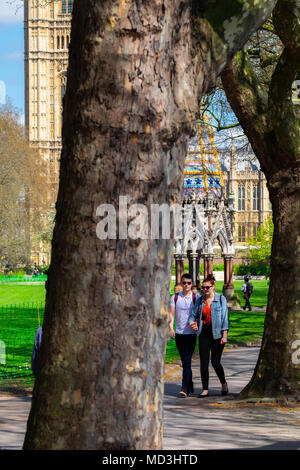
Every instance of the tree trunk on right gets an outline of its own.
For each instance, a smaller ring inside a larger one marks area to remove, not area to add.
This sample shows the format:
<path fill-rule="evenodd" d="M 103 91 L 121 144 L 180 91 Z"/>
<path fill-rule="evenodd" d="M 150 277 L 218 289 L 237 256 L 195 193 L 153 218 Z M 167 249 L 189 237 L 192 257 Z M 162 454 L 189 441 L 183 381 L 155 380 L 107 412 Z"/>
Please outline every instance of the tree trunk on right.
<path fill-rule="evenodd" d="M 259 360 L 252 379 L 241 394 L 251 396 L 260 395 L 276 397 L 283 395 L 288 396 L 293 395 L 299 398 L 300 386 L 300 368 L 293 358 L 295 341 L 300 340 L 300 304 L 299 300 L 300 282 L 300 245 L 299 241 L 300 227 L 300 167 L 286 168 L 271 177 L 268 183 L 273 210 L 274 232 L 271 260 L 271 274 L 265 328 Z"/>
<path fill-rule="evenodd" d="M 300 142 L 299 119 L 292 101 L 292 85 L 300 69 L 300 2 L 296 0 L 279 0 L 273 13 L 273 20 L 277 33 L 285 46 L 272 77 L 267 97 L 263 92 L 244 52 L 239 53 L 231 64 L 222 74 L 222 80 L 227 97 L 247 136 L 266 176 L 273 211 L 274 233 L 271 258 L 271 276 L 264 332 L 260 354 L 252 379 L 242 392 L 240 396 L 299 397 L 300 389 L 300 365 L 295 358 L 295 349 L 300 339 Z"/>

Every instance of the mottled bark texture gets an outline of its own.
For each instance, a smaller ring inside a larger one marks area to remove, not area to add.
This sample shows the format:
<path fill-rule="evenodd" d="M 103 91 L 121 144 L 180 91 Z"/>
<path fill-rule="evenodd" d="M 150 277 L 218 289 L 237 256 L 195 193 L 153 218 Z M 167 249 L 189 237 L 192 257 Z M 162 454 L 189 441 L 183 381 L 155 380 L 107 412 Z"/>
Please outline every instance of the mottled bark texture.
<path fill-rule="evenodd" d="M 24 445 L 25 449 L 154 449 L 162 447 L 162 420 L 164 355 L 167 338 L 167 326 L 172 240 L 130 239 L 99 240 L 96 235 L 96 208 L 103 203 L 110 203 L 118 210 L 119 196 L 127 196 L 129 204 L 174 203 L 181 199 L 184 159 L 188 139 L 191 134 L 201 95 L 213 84 L 217 75 L 238 47 L 271 10 L 272 2 L 257 1 L 231 2 L 237 5 L 244 4 L 245 8 L 237 10 L 237 14 L 219 11 L 215 20 L 204 19 L 205 5 L 212 3 L 172 0 L 92 0 L 74 1 L 67 94 L 65 101 L 60 181 L 52 259 L 47 286 L 46 309 L 40 367 L 33 394 L 33 401 Z M 216 33 L 213 25 L 224 21 L 226 28 Z M 228 38 L 230 29 L 234 36 Z"/>
<path fill-rule="evenodd" d="M 249 63 L 243 53 L 239 53 L 233 62 L 222 74 L 222 79 L 228 99 L 242 126 L 265 173 L 273 210 L 274 232 L 271 260 L 271 275 L 265 326 L 260 356 L 252 379 L 241 394 L 247 396 L 263 395 L 276 397 L 281 396 L 300 396 L 300 366 L 292 357 L 300 337 L 300 151 L 299 117 L 292 102 L 292 84 L 300 71 L 300 0 L 279 0 L 273 13 L 273 20 L 276 30 L 284 45 L 284 50 L 273 74 L 268 94 L 264 94 Z"/>

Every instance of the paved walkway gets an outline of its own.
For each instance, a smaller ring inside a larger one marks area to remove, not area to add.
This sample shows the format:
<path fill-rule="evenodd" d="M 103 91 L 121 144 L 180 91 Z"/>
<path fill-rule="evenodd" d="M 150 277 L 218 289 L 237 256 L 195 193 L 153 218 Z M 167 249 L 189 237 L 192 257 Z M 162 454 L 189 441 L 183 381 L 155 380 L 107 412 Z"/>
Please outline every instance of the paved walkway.
<path fill-rule="evenodd" d="M 196 396 L 202 391 L 200 379 L 199 360 L 193 361 L 193 371 L 195 394 L 187 398 L 179 398 L 177 394 L 180 390 L 181 380 L 181 368 L 179 363 L 166 366 L 164 417 L 164 449 L 172 450 L 239 449 L 278 449 L 283 450 L 300 449 L 300 406 L 294 405 L 283 408 L 272 402 L 260 402 L 248 403 L 237 399 L 237 395 L 251 379 L 259 351 L 259 347 L 247 347 L 243 348 L 224 349 L 222 360 L 230 393 L 225 398 L 220 395 L 220 384 L 212 368 L 210 368 L 210 390 L 209 397 L 200 399 Z"/>
<path fill-rule="evenodd" d="M 21 449 L 23 443 L 28 415 L 30 410 L 31 402 L 31 398 L 27 396 L 23 397 L 0 394 L 0 449 L 4 448 L 7 449 Z"/>
<path fill-rule="evenodd" d="M 200 383 L 199 362 L 196 355 L 193 365 L 195 395 L 184 399 L 177 396 L 180 389 L 181 377 L 181 367 L 179 362 L 166 365 L 165 384 L 164 427 L 164 450 L 182 450 L 223 449 L 300 449 L 300 406 L 293 405 L 289 408 L 282 408 L 272 403 L 235 403 L 233 399 L 249 381 L 252 375 L 259 351 L 258 347 L 225 349 L 222 360 L 230 390 L 230 394 L 225 397 L 220 397 L 220 386 L 214 372 L 211 370 L 210 387 L 210 397 L 203 399 L 196 398 L 201 390 Z M 31 402 L 30 397 L 14 397 L 6 395 L 0 393 L 0 448 L 11 449 L 21 449 L 26 429 L 26 424 Z"/>

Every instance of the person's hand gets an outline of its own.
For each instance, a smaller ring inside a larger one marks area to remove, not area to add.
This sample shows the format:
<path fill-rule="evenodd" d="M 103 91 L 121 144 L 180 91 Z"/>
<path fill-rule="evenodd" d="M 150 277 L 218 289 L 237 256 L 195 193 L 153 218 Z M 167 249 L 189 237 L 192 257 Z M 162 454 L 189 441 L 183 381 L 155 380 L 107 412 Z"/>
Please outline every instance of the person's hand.
<path fill-rule="evenodd" d="M 198 331 L 198 326 L 197 322 L 192 322 L 189 324 L 191 328 L 195 331 Z"/>
<path fill-rule="evenodd" d="M 220 341 L 221 346 L 222 344 L 226 344 L 227 340 L 227 339 L 228 338 L 223 336 Z"/>
<path fill-rule="evenodd" d="M 172 339 L 176 338 L 175 337 L 175 331 L 173 327 L 170 327 L 170 334 Z"/>

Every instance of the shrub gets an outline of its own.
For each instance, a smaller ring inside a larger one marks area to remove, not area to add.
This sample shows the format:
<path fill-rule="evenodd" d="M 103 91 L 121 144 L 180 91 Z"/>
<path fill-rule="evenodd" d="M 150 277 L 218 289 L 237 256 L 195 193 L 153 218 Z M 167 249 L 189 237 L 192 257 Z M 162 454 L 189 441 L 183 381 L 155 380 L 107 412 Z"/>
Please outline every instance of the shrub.
<path fill-rule="evenodd" d="M 46 274 L 47 276 L 50 265 L 47 265 L 43 267 L 42 270 L 43 274 Z"/>
<path fill-rule="evenodd" d="M 235 275 L 244 276 L 248 274 L 249 273 L 253 276 L 264 276 L 269 277 L 270 275 L 270 266 L 268 265 L 256 265 L 254 264 L 250 265 L 246 265 L 242 264 L 240 265 L 234 266 L 234 273 Z"/>
<path fill-rule="evenodd" d="M 253 276 L 263 276 L 270 277 L 270 265 L 249 264 L 251 265 L 241 264 L 233 264 L 233 271 L 234 275 L 239 276 L 244 276 L 249 273 Z M 213 271 L 224 271 L 224 264 L 213 265 Z M 199 271 L 202 276 L 204 275 L 204 266 L 201 262 Z M 188 264 L 184 264 L 184 273 L 189 272 L 189 268 Z M 175 275 L 175 264 L 173 264 L 172 274 Z M 48 269 L 49 265 L 47 268 Z"/>
<path fill-rule="evenodd" d="M 224 271 L 224 264 L 217 264 L 219 265 L 214 265 L 213 267 L 213 271 Z"/>
<path fill-rule="evenodd" d="M 19 277 L 23 277 L 25 275 L 25 271 L 23 269 L 19 269 L 16 273 L 16 276 Z"/>
<path fill-rule="evenodd" d="M 28 265 L 27 265 L 23 268 L 24 270 L 26 275 L 31 275 L 33 270 L 32 266 Z"/>

